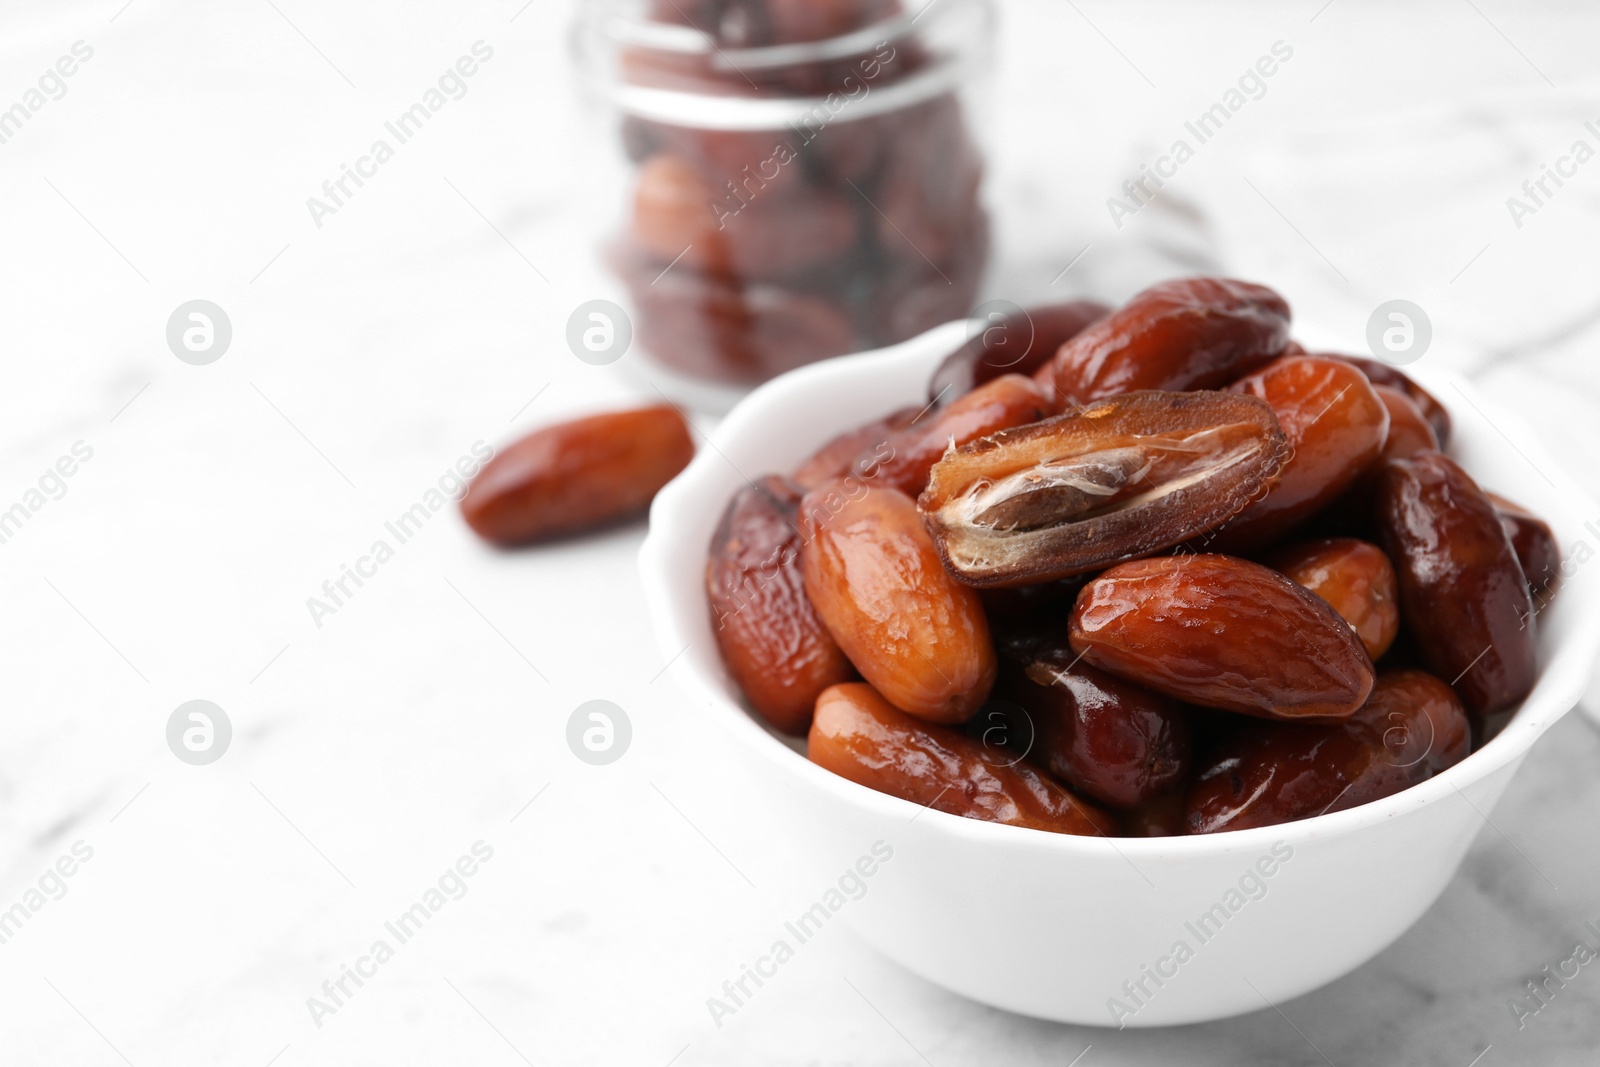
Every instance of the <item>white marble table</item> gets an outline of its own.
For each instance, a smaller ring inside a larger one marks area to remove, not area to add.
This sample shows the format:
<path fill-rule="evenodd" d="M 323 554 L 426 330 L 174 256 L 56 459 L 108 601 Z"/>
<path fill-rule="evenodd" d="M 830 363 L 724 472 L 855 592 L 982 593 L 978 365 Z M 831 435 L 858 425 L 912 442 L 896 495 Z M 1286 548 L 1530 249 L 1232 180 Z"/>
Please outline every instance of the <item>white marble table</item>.
<path fill-rule="evenodd" d="M 561 338 L 571 308 L 616 293 L 590 251 L 615 209 L 568 159 L 593 138 L 572 93 L 563 37 L 569 5 L 548 0 L 451 4 L 13 0 L 0 15 L 1 109 L 82 40 L 93 52 L 0 148 L 0 511 L 23 501 L 30 518 L 0 545 L 6 728 L 0 732 L 0 911 L 22 902 L 28 917 L 0 943 L 0 1059 L 9 1064 L 803 1064 L 1592 1064 L 1600 1037 L 1600 974 L 1586 968 L 1519 1031 L 1506 1003 L 1600 918 L 1600 862 L 1593 850 L 1600 740 L 1578 715 L 1541 742 L 1440 904 L 1395 946 L 1345 980 L 1274 1011 L 1201 1027 L 1140 1035 L 1054 1026 L 995 1013 L 920 983 L 834 928 L 720 1030 L 703 1004 L 788 912 L 812 896 L 747 796 L 733 750 L 680 703 L 645 623 L 631 565 L 641 530 L 517 556 L 483 550 L 444 509 L 318 621 L 306 607 L 478 442 L 630 395 L 624 375 L 572 359 Z M 1600 446 L 1598 163 L 1589 164 L 1517 228 L 1504 202 L 1600 117 L 1591 50 L 1600 16 L 1576 4 L 1307 2 L 1201 5 L 1008 0 L 992 134 L 1000 255 L 988 293 L 1024 302 L 1079 291 L 1119 297 L 1162 274 L 1213 268 L 1272 280 L 1295 301 L 1307 338 L 1355 347 L 1377 302 L 1405 295 L 1434 317 L 1434 358 L 1468 367 L 1576 457 Z M 1117 230 L 1104 201 L 1278 39 L 1295 57 L 1153 203 Z M 477 40 L 494 50 L 455 100 L 318 229 L 305 202 Z M 568 714 L 595 697 L 622 704 L 636 727 L 627 756 L 607 768 L 580 764 L 563 743 Z M 167 316 L 194 297 L 219 303 L 233 322 L 232 347 L 209 367 L 181 364 L 165 347 Z M 198 697 L 225 708 L 235 736 L 219 763 L 188 767 L 167 750 L 164 726 L 178 704 Z M 492 853 L 381 966 L 362 962 L 375 940 L 478 844 Z M 93 453 L 31 505 L 28 493 L 77 444 Z M 334 1000 L 321 987 L 350 965 L 370 975 Z"/>

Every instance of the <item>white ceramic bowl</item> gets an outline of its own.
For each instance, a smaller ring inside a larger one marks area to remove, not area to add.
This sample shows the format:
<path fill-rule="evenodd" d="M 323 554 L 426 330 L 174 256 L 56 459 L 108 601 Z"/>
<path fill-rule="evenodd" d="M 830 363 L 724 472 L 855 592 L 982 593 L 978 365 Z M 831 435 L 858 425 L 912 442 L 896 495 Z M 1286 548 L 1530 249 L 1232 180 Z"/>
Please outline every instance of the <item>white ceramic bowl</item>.
<path fill-rule="evenodd" d="M 1553 606 L 1539 619 L 1541 676 L 1513 723 L 1488 745 L 1442 775 L 1387 800 L 1286 825 L 1196 837 L 1111 840 L 1060 835 L 954 817 L 864 788 L 819 768 L 750 715 L 720 661 L 702 585 L 706 550 L 725 503 L 746 478 L 790 469 L 830 436 L 922 398 L 935 364 L 965 339 L 967 324 L 957 321 L 882 352 L 840 358 L 791 372 L 754 392 L 729 415 L 686 471 L 656 497 L 640 564 L 655 628 L 664 655 L 688 646 L 671 671 L 689 699 L 731 734 L 785 825 L 768 838 L 794 853 L 819 898 L 878 841 L 894 853 L 868 880 L 861 899 L 828 898 L 861 937 L 916 974 L 983 1003 L 1032 1016 L 1079 1024 L 1153 1026 L 1217 1019 L 1279 1003 L 1344 975 L 1382 950 L 1413 924 L 1442 892 L 1533 742 L 1581 697 L 1600 646 L 1600 565 L 1571 566 Z M 1600 530 L 1583 526 L 1600 512 L 1558 468 L 1524 423 L 1453 375 L 1409 368 L 1450 407 L 1456 426 L 1451 452 L 1483 485 L 1530 506 L 1550 521 L 1569 558 L 1578 541 L 1600 542 Z"/>

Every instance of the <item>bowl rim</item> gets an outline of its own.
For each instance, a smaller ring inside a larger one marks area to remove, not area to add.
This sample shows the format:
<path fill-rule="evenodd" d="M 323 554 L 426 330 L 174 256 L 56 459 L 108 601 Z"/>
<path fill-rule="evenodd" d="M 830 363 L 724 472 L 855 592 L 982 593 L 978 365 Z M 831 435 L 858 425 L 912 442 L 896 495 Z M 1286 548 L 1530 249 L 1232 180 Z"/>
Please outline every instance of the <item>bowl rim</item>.
<path fill-rule="evenodd" d="M 888 348 L 829 359 L 795 369 L 760 386 L 730 411 L 684 471 L 657 494 L 650 511 L 649 531 L 639 551 L 639 566 L 653 628 L 663 656 L 677 654 L 671 672 L 687 698 L 707 706 L 723 731 L 777 770 L 866 813 L 885 819 L 916 817 L 931 831 L 961 840 L 1089 856 L 1115 854 L 1124 859 L 1169 859 L 1263 850 L 1279 840 L 1294 843 L 1352 834 L 1459 795 L 1487 822 L 1489 817 L 1466 797 L 1464 790 L 1525 755 L 1539 736 L 1580 702 L 1600 651 L 1600 600 L 1580 614 L 1570 634 L 1547 654 L 1529 696 L 1500 733 L 1466 759 L 1427 780 L 1381 800 L 1288 823 L 1202 835 L 1140 838 L 1083 836 L 1046 832 L 948 814 L 860 785 L 816 765 L 774 733 L 679 651 L 695 641 L 679 619 L 672 557 L 686 517 L 702 513 L 708 502 L 720 516 L 726 500 L 705 501 L 722 466 L 734 464 L 725 454 L 748 435 L 759 435 L 765 416 L 799 386 L 844 382 L 899 368 L 924 381 L 935 363 L 964 341 L 972 320 L 955 320 Z M 1600 514 L 1591 496 L 1557 464 L 1525 420 L 1486 397 L 1465 376 L 1440 368 L 1407 366 L 1405 371 L 1436 395 L 1451 387 L 1571 504 L 1568 513 Z M 702 586 L 696 582 L 694 610 L 705 611 Z M 699 574 L 705 546 L 695 544 L 694 573 Z"/>

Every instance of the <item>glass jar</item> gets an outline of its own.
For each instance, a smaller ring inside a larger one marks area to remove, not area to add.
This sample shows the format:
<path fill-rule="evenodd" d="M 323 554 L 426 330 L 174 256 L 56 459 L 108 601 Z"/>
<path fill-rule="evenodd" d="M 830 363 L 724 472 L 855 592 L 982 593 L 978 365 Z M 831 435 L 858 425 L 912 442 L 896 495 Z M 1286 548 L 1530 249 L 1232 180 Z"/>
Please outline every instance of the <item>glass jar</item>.
<path fill-rule="evenodd" d="M 580 65 L 607 109 L 606 124 L 630 171 L 621 231 L 607 243 L 604 257 L 630 293 L 635 340 L 656 373 L 691 383 L 748 386 L 817 359 L 894 343 L 969 312 L 987 264 L 990 240 L 973 98 L 987 78 L 995 17 L 989 0 L 935 0 L 911 14 L 896 0 L 592 0 L 575 31 Z"/>

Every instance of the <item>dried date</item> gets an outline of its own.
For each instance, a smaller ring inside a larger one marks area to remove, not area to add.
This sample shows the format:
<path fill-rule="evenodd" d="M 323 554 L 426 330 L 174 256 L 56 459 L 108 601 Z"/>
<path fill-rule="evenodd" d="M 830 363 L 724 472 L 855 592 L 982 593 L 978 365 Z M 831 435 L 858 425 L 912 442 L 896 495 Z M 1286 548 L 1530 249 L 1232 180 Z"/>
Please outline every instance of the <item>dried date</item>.
<path fill-rule="evenodd" d="M 1272 567 L 1329 603 L 1357 633 L 1374 663 L 1382 657 L 1396 638 L 1400 623 L 1396 574 L 1387 556 L 1375 545 L 1352 538 L 1330 538 L 1290 546 L 1275 553 L 1269 560 Z"/>
<path fill-rule="evenodd" d="M 862 676 L 896 707 L 934 723 L 964 722 L 986 700 L 998 668 L 988 626 L 976 592 L 955 582 L 944 569 L 913 501 L 894 489 L 870 488 L 858 482 L 835 482 L 807 493 L 800 506 L 801 559 L 806 591 L 820 618 Z"/>
<path fill-rule="evenodd" d="M 886 450 L 874 445 L 860 456 L 855 466 L 858 474 L 873 481 L 875 485 L 892 487 L 915 498 L 927 484 L 931 468 L 949 449 L 1006 429 L 1037 422 L 1049 414 L 1049 405 L 1031 379 L 1020 375 L 1005 375 L 992 380 L 938 409 L 931 408 L 921 417 L 888 438 Z M 887 458 L 874 458 L 881 451 L 887 451 Z"/>
<path fill-rule="evenodd" d="M 1435 451 L 1385 464 L 1377 489 L 1378 511 L 1384 547 L 1397 570 L 1403 618 L 1428 667 L 1455 687 L 1469 711 L 1481 716 L 1504 711 L 1524 699 L 1535 681 L 1535 618 L 1530 592 L 1514 548 L 1494 504 L 1459 466 Z"/>
<path fill-rule="evenodd" d="M 1102 400 L 1052 419 L 985 437 L 952 451 L 935 464 L 920 503 L 948 568 L 962 581 L 981 588 L 1036 584 L 1085 572 L 1173 546 L 1234 516 L 1268 485 L 1288 457 L 1287 443 L 1270 408 L 1258 399 L 1215 392 L 1172 393 L 1142 392 Z"/>
<path fill-rule="evenodd" d="M 1397 793 L 1434 775 L 1464 758 L 1470 750 L 1470 728 L 1462 705 L 1448 685 L 1420 670 L 1385 671 L 1378 679 L 1365 706 L 1347 722 L 1331 725 L 1261 724 L 1232 737 L 1200 771 L 1187 799 L 1185 821 L 1188 833 L 1201 834 L 1273 825 L 1351 808 Z"/>
<path fill-rule="evenodd" d="M 1235 384 L 1230 391 L 1258 397 L 1273 407 L 1293 452 L 1270 490 L 1226 525 L 1205 547 L 1210 551 L 1243 552 L 1269 543 L 1306 521 L 1356 483 L 1382 452 L 1389 427 L 1389 412 L 1364 376 L 1344 361 L 1314 357 L 1286 357 Z"/>
<path fill-rule="evenodd" d="M 795 524 L 801 497 L 796 487 L 779 477 L 769 476 L 735 493 L 712 540 L 706 571 L 706 585 L 718 644 L 725 665 L 754 708 L 765 719 L 782 732 L 803 736 L 808 728 L 816 698 L 827 687 L 856 677 L 851 663 L 828 632 L 806 596 L 800 562 L 800 534 Z"/>
<path fill-rule="evenodd" d="M 1149 288 L 1063 345 L 1053 361 L 1059 395 L 1066 403 L 1082 403 L 1122 393 L 1148 389 L 1178 391 L 1221 387 L 1277 357 L 1287 345 L 1290 310 L 1283 298 L 1264 285 L 1216 278 L 1190 278 L 1165 282 Z"/>
<path fill-rule="evenodd" d="M 1344 719 L 1355 713 L 1370 693 L 1375 673 L 1360 639 L 1328 603 L 1276 572 L 1249 561 L 1218 555 L 1181 555 L 1126 562 L 1105 572 L 1080 592 L 1070 622 L 1071 645 L 1089 664 L 1173 698 L 1202 706 L 1279 720 Z"/>
<path fill-rule="evenodd" d="M 1032 735 L 1027 757 L 1085 795 L 1116 808 L 1135 808 L 1174 786 L 1187 775 L 1190 745 L 1189 712 L 1177 702 L 1081 662 L 1064 640 L 1058 639 L 1035 653 L 1020 671 L 1006 670 L 1004 693 L 1026 712 Z"/>
<path fill-rule="evenodd" d="M 941 363 L 932 376 L 929 387 L 929 402 L 946 401 L 962 395 L 1002 374 L 1033 375 L 1048 364 L 1060 347 L 1111 311 L 1107 305 L 1091 300 L 1079 300 L 1035 307 L 988 322 L 984 329 Z M 1053 392 L 1053 375 L 1048 381 Z"/>
<path fill-rule="evenodd" d="M 571 535 L 643 514 L 657 491 L 689 464 L 695 450 L 682 414 L 668 404 L 581 418 L 535 431 L 498 452 L 475 477 L 459 504 L 464 520 L 481 538 L 506 548 Z"/>
<path fill-rule="evenodd" d="M 808 757 L 815 763 L 853 782 L 925 807 L 964 817 L 1067 834 L 1106 836 L 1116 831 L 1111 817 L 1025 763 L 998 763 L 988 759 L 984 746 L 953 729 L 925 723 L 896 708 L 868 685 L 857 683 L 832 687 L 819 697 L 808 743 Z"/>

